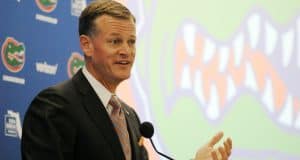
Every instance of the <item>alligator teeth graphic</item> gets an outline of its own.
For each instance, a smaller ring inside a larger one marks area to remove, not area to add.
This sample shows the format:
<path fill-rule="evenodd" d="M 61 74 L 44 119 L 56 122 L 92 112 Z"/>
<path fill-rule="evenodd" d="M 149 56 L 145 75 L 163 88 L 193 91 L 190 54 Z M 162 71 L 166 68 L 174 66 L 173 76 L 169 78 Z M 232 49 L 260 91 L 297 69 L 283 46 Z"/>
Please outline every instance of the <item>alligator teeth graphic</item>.
<path fill-rule="evenodd" d="M 219 58 L 219 72 L 224 72 L 227 66 L 229 61 L 230 51 L 229 47 L 225 46 L 221 46 L 223 47 L 220 47 L 219 52 L 220 53 Z"/>
<path fill-rule="evenodd" d="M 243 33 L 239 33 L 241 34 L 238 34 L 233 43 L 233 48 L 234 54 L 233 52 L 234 58 L 234 63 L 236 67 L 240 65 L 243 57 L 244 49 L 245 45 L 244 47 L 244 37 Z"/>
<path fill-rule="evenodd" d="M 264 27 L 265 35 L 264 34 L 265 38 L 265 52 L 267 56 L 269 56 L 274 52 L 276 45 L 276 44 L 278 40 L 278 32 L 270 23 L 266 22 Z"/>
<path fill-rule="evenodd" d="M 245 63 L 246 67 L 245 74 L 246 72 L 245 79 L 245 86 L 249 89 L 253 90 L 254 91 L 258 91 L 258 89 L 255 74 L 252 66 L 251 63 L 247 62 Z"/>
<path fill-rule="evenodd" d="M 13 72 L 17 72 L 21 71 L 24 65 L 25 61 L 25 48 L 24 44 L 19 42 L 12 37 L 7 37 L 5 41 L 2 46 L 2 53 L 1 51 L 2 56 L 2 60 L 5 66 L 9 71 Z"/>
<path fill-rule="evenodd" d="M 204 108 L 206 116 L 211 120 L 218 120 L 223 116 L 225 108 L 230 106 L 235 99 L 244 93 L 249 92 L 259 99 L 267 111 L 274 117 L 277 124 L 300 131 L 299 116 L 293 113 L 298 113 L 299 109 L 299 95 L 293 92 L 293 83 L 288 80 L 281 77 L 295 76 L 297 72 L 290 67 L 299 67 L 300 59 L 300 20 L 297 21 L 295 26 L 291 26 L 283 30 L 276 26 L 267 19 L 258 13 L 254 13 L 248 17 L 244 26 L 229 42 L 220 44 L 216 40 L 202 32 L 198 26 L 190 22 L 183 25 L 175 43 L 175 58 L 174 65 L 176 85 L 177 89 L 191 90 L 201 104 Z M 298 52 L 295 51 L 298 44 Z M 289 70 L 288 74 L 285 70 Z"/>
<path fill-rule="evenodd" d="M 226 97 L 226 101 L 231 101 L 234 96 L 235 96 L 237 91 L 235 90 L 237 90 L 233 80 L 231 76 L 227 76 L 226 83 L 227 81 L 227 85 L 226 92 L 227 90 L 226 95 L 227 95 Z"/>
<path fill-rule="evenodd" d="M 286 97 L 286 101 L 282 108 L 282 110 L 278 118 L 278 121 L 283 124 L 289 126 L 293 125 L 292 124 L 293 116 L 293 103 L 292 105 L 293 101 L 291 100 L 293 100 L 291 95 L 289 95 Z"/>
<path fill-rule="evenodd" d="M 274 98 L 273 94 L 272 81 L 268 78 L 266 78 L 266 83 L 265 88 L 262 95 L 262 100 L 264 104 L 268 110 L 269 112 L 274 113 Z"/>
<path fill-rule="evenodd" d="M 18 64 L 19 64 L 23 63 L 24 59 L 24 52 L 14 52 L 16 53 L 9 52 L 8 55 L 8 59 L 11 61 L 16 60 Z"/>
<path fill-rule="evenodd" d="M 204 44 L 203 57 L 204 63 L 209 63 L 212 58 L 213 58 L 215 53 L 216 53 L 216 46 L 212 40 L 208 38 L 204 40 Z"/>
<path fill-rule="evenodd" d="M 195 39 L 195 37 L 196 29 L 194 25 L 191 24 L 191 25 L 188 24 L 184 26 L 183 30 L 184 34 L 183 36 L 185 44 L 187 51 L 187 53 L 191 56 L 195 55 L 195 48 L 194 50 L 195 44 L 193 40 Z"/>
<path fill-rule="evenodd" d="M 259 41 L 259 37 L 261 28 L 261 17 L 257 14 L 253 14 L 248 20 L 247 25 L 248 29 L 247 27 L 249 33 L 250 45 L 252 49 L 255 49 L 257 46 Z"/>
<path fill-rule="evenodd" d="M 83 67 L 85 63 L 84 61 L 84 57 L 80 54 L 76 52 L 73 52 L 68 61 L 68 67 L 67 65 L 68 75 L 70 79 L 79 69 Z"/>
<path fill-rule="evenodd" d="M 198 70 L 195 72 L 194 85 L 194 92 L 201 104 L 201 106 L 204 106 L 205 102 L 205 99 L 203 93 L 203 84 L 202 79 L 201 72 L 202 71 Z"/>
<path fill-rule="evenodd" d="M 219 105 L 220 107 L 219 100 L 218 91 L 215 85 L 212 84 L 210 88 L 210 99 L 207 105 L 207 111 L 206 109 L 208 117 L 213 120 L 217 119 L 220 115 L 220 110 Z"/>
<path fill-rule="evenodd" d="M 293 30 L 289 30 L 289 31 L 283 34 L 282 39 L 282 62 L 284 67 L 287 67 L 290 63 L 293 51 L 294 39 L 295 34 Z"/>

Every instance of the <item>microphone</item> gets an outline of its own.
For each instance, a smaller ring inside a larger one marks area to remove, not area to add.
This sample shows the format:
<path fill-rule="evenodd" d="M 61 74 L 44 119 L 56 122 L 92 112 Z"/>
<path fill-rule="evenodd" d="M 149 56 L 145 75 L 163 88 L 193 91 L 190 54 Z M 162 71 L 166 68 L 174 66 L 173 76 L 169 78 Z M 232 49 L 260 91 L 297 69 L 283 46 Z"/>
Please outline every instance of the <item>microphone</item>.
<path fill-rule="evenodd" d="M 150 141 L 155 151 L 160 155 L 170 160 L 174 160 L 174 159 L 158 151 L 155 146 L 151 138 L 152 137 L 154 133 L 154 129 L 153 125 L 149 122 L 143 122 L 140 126 L 139 128 L 141 133 L 143 137 L 150 139 Z"/>

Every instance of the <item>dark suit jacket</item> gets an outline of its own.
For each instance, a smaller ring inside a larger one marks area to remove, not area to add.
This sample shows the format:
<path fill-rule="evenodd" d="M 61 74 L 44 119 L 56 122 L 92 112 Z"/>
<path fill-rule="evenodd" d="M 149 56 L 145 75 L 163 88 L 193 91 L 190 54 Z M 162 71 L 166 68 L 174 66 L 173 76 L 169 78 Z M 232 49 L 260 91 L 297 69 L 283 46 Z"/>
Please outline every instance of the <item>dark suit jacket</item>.
<path fill-rule="evenodd" d="M 105 108 L 83 74 L 81 69 L 73 78 L 55 86 L 49 88 L 38 94 L 31 104 L 25 116 L 23 124 L 23 132 L 21 146 L 22 160 L 125 160 L 121 145 L 109 116 Z M 138 142 L 141 135 L 139 131 L 139 126 L 140 122 L 137 115 L 133 109 L 123 103 L 129 133 L 131 142 L 132 156 L 132 160 L 145 160 L 149 158 L 144 147 L 139 146 Z"/>

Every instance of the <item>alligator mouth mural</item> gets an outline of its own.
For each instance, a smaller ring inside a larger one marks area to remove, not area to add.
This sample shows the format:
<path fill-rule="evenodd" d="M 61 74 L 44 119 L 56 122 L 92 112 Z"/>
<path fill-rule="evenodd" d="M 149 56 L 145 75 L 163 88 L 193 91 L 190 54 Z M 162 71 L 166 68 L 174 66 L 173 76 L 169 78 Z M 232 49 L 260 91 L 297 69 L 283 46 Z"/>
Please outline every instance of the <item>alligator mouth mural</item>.
<path fill-rule="evenodd" d="M 2 52 L 1 50 L 2 59 L 4 66 L 10 71 L 16 73 L 22 70 L 23 67 L 25 62 L 25 48 L 24 44 L 19 42 L 13 38 L 8 36 L 2 46 Z"/>
<path fill-rule="evenodd" d="M 185 23 L 182 27 L 176 41 L 175 56 L 174 62 L 176 85 L 179 89 L 186 89 L 195 94 L 201 106 L 205 107 L 205 112 L 208 118 L 212 120 L 218 120 L 223 114 L 225 108 L 230 106 L 235 99 L 245 92 L 249 92 L 259 99 L 262 104 L 271 115 L 276 115 L 276 121 L 280 124 L 292 128 L 296 130 L 300 130 L 300 115 L 294 114 L 299 112 L 300 108 L 299 94 L 291 92 L 296 84 L 284 77 L 296 75 L 297 71 L 296 67 L 300 65 L 300 60 L 296 61 L 300 56 L 297 54 L 296 47 L 300 42 L 296 41 L 296 31 L 293 26 L 283 30 L 277 28 L 261 15 L 258 13 L 253 13 L 248 19 L 246 24 L 234 37 L 229 43 L 219 43 L 215 40 L 201 32 L 195 24 L 191 23 Z M 292 73 L 286 74 L 287 69 Z"/>
<path fill-rule="evenodd" d="M 233 113 L 237 110 L 247 118 L 250 113 L 245 110 L 254 110 L 253 113 L 262 114 L 260 117 L 251 117 L 261 119 L 259 124 L 253 122 L 258 120 L 247 121 L 243 122 L 243 118 L 236 118 L 236 121 L 226 125 L 233 125 L 238 122 L 242 125 L 272 128 L 276 126 L 277 129 L 261 130 L 261 132 L 266 132 L 274 134 L 283 134 L 281 138 L 289 140 L 290 148 L 288 144 L 282 145 L 278 137 L 277 141 L 270 142 L 275 136 L 272 138 L 258 134 L 260 146 L 242 150 L 238 144 L 234 150 L 234 156 L 239 157 L 248 157 L 244 155 L 251 155 L 252 158 L 259 159 L 271 158 L 288 159 L 299 159 L 300 155 L 296 148 L 299 147 L 292 141 L 297 140 L 288 136 L 300 133 L 300 108 L 299 91 L 295 88 L 300 78 L 297 73 L 300 67 L 300 30 L 299 19 L 289 26 L 283 29 L 278 27 L 273 23 L 263 14 L 259 12 L 255 12 L 246 18 L 244 25 L 236 33 L 233 38 L 226 42 L 220 42 L 212 37 L 203 32 L 199 26 L 192 22 L 186 22 L 179 28 L 178 35 L 174 44 L 174 60 L 173 64 L 174 70 L 173 74 L 175 82 L 175 90 L 171 99 L 175 97 L 183 97 L 188 94 L 193 97 L 203 113 L 208 123 L 219 124 L 225 123 L 222 121 L 229 117 L 234 118 Z M 168 99 L 167 111 L 171 114 L 174 109 L 173 100 Z M 248 143 L 245 137 L 241 141 Z M 267 156 L 270 152 L 272 149 L 272 156 Z M 236 103 L 242 103 L 243 107 L 239 105 Z M 244 104 L 240 100 L 245 100 Z M 272 123 L 268 122 L 271 119 Z"/>

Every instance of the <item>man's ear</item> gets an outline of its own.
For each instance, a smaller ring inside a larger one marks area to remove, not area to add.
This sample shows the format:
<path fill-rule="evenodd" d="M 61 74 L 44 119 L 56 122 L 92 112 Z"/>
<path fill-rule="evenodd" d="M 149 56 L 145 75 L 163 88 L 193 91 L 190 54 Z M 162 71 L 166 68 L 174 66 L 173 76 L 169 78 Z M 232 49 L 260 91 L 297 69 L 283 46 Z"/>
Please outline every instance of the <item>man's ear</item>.
<path fill-rule="evenodd" d="M 79 39 L 80 41 L 80 46 L 82 50 L 83 51 L 85 56 L 89 57 L 92 56 L 93 52 L 93 45 L 90 37 L 89 37 L 85 35 L 80 35 Z"/>

